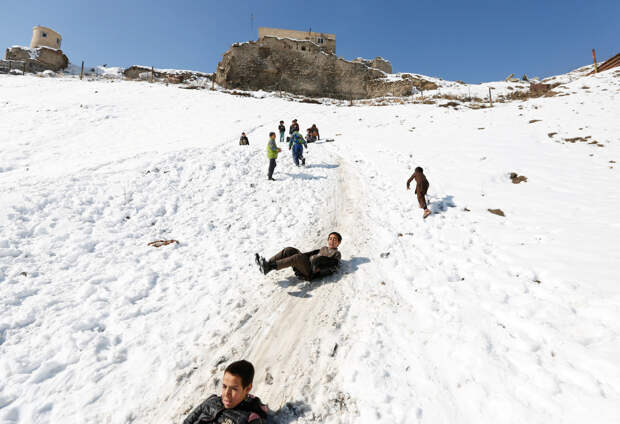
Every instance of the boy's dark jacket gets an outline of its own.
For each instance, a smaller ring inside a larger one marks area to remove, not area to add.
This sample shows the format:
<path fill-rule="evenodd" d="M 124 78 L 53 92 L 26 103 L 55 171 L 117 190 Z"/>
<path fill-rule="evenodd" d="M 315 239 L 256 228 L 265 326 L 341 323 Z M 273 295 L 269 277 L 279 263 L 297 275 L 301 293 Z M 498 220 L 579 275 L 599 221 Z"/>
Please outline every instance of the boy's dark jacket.
<path fill-rule="evenodd" d="M 183 422 L 183 424 L 247 424 L 263 424 L 267 422 L 267 407 L 261 403 L 259 398 L 250 395 L 234 408 L 230 409 L 225 409 L 220 396 L 212 395 L 192 411 Z"/>

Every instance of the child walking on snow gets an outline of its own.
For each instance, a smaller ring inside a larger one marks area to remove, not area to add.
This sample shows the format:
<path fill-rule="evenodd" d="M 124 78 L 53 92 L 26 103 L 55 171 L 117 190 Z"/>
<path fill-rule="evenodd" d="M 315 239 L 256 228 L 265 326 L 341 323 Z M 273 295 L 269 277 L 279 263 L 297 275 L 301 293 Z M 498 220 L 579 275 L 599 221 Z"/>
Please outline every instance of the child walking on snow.
<path fill-rule="evenodd" d="M 428 209 L 425 197 L 427 193 L 429 187 L 429 183 L 425 176 L 421 167 L 416 167 L 414 172 L 411 176 L 407 181 L 407 190 L 410 190 L 410 184 L 415 178 L 416 184 L 415 193 L 417 196 L 420 208 L 424 209 L 423 218 L 427 218 L 432 212 Z"/>
<path fill-rule="evenodd" d="M 305 167 L 305 159 L 303 156 L 303 150 L 305 146 L 306 150 L 308 148 L 306 140 L 302 137 L 298 130 L 293 132 L 293 133 L 291 138 L 289 142 L 289 150 L 293 149 L 292 150 L 293 160 L 295 165 L 299 167 L 299 160 Z"/>

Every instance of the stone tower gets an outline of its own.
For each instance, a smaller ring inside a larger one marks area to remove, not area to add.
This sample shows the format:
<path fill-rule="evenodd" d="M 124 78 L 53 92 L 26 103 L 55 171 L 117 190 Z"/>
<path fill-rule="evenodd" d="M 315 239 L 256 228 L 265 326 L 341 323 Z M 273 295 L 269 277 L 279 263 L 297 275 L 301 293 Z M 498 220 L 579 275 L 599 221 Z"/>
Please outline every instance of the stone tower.
<path fill-rule="evenodd" d="M 34 26 L 33 29 L 33 34 L 32 39 L 30 45 L 31 48 L 43 47 L 49 47 L 55 49 L 60 49 L 61 47 L 62 38 L 60 34 L 53 30 L 53 29 L 41 26 Z"/>

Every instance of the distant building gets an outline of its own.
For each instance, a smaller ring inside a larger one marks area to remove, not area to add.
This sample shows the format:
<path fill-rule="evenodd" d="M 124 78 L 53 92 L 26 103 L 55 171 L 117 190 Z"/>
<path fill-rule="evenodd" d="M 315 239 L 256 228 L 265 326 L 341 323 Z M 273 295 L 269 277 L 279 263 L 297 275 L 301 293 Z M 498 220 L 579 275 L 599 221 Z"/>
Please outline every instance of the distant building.
<path fill-rule="evenodd" d="M 266 36 L 299 40 L 305 40 L 310 41 L 320 46 L 323 51 L 336 54 L 336 35 L 334 34 L 311 32 L 313 31 L 301 31 L 271 28 L 259 27 L 258 32 L 258 36 L 259 40 Z"/>
<path fill-rule="evenodd" d="M 60 49 L 61 47 L 62 38 L 60 34 L 53 30 L 49 28 L 41 26 L 34 26 L 33 29 L 33 34 L 32 39 L 30 45 L 31 48 L 44 47 L 49 47 L 55 49 Z"/>

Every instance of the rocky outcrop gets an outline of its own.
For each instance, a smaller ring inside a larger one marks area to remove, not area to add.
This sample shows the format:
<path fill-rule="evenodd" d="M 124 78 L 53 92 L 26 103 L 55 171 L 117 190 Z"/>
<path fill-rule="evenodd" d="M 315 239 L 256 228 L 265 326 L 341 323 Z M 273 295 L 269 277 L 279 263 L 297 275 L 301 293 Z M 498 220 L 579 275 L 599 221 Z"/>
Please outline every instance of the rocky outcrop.
<path fill-rule="evenodd" d="M 20 61 L 30 65 L 29 68 L 45 70 L 51 70 L 56 72 L 64 69 L 68 67 L 69 61 L 67 57 L 61 50 L 44 47 L 33 48 L 18 46 L 14 46 L 7 49 L 5 53 L 5 60 Z"/>
<path fill-rule="evenodd" d="M 348 61 L 329 53 L 323 52 L 319 46 L 310 41 L 286 39 L 271 37 L 262 37 L 259 41 L 234 44 L 223 56 L 216 73 L 216 83 L 226 88 L 252 90 L 281 91 L 312 97 L 328 97 L 342 99 L 356 99 L 380 97 L 388 95 L 399 96 L 411 95 L 412 87 L 425 90 L 432 82 L 408 76 L 398 77 L 392 75 L 388 76 L 384 71 L 360 61 Z M 380 67 L 390 63 L 378 57 L 373 62 Z"/>
<path fill-rule="evenodd" d="M 170 83 L 183 83 L 201 78 L 206 78 L 211 79 L 213 78 L 212 74 L 203 73 L 194 71 L 174 70 L 169 70 L 153 69 L 153 78 L 160 80 L 164 80 Z M 146 79 L 150 78 L 152 69 L 149 67 L 134 65 L 123 71 L 124 77 L 130 79 Z"/>

